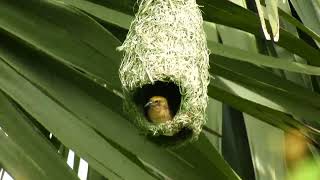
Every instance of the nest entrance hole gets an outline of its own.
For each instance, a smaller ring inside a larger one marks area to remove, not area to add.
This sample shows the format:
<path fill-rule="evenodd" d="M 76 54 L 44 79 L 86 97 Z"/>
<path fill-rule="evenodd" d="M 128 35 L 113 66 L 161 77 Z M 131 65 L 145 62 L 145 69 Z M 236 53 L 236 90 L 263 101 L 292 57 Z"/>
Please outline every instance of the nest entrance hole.
<path fill-rule="evenodd" d="M 144 107 L 151 97 L 156 96 L 161 96 L 166 98 L 167 99 L 170 110 L 171 112 L 174 117 L 179 110 L 181 101 L 181 96 L 179 88 L 176 84 L 172 82 L 167 82 L 157 81 L 153 84 L 148 84 L 143 86 L 142 88 L 138 89 L 134 95 L 134 102 L 143 112 L 147 120 L 146 111 Z"/>
<path fill-rule="evenodd" d="M 148 102 L 151 97 L 156 96 L 162 96 L 166 98 L 168 102 L 169 107 L 172 112 L 173 116 L 175 116 L 178 111 L 179 111 L 182 97 L 179 88 L 179 86 L 172 82 L 166 82 L 158 81 L 153 84 L 149 84 L 145 85 L 141 88 L 138 89 L 135 93 L 133 97 L 135 103 L 141 110 L 146 118 L 147 120 L 147 113 L 145 107 L 144 109 L 144 105 Z M 160 135 L 156 136 L 148 135 L 148 138 L 154 142 L 161 145 L 174 145 L 191 137 L 193 133 L 193 131 L 187 127 L 183 127 L 181 130 L 172 136 Z"/>

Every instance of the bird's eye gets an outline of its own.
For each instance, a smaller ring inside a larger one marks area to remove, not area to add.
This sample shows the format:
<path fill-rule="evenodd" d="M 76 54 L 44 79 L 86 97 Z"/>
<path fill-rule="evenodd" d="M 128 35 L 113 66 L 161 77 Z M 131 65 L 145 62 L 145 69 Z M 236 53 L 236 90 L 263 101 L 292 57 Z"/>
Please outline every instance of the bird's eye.
<path fill-rule="evenodd" d="M 156 100 L 155 103 L 159 103 L 159 100 Z"/>

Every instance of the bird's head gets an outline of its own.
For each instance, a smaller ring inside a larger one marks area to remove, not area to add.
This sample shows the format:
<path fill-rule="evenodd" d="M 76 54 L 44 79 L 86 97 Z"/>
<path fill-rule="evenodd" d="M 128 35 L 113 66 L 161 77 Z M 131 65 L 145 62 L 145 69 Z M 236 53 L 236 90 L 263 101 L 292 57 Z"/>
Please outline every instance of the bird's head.
<path fill-rule="evenodd" d="M 146 103 L 144 107 L 146 108 L 149 107 L 154 107 L 158 106 L 163 107 L 167 107 L 168 105 L 167 99 L 165 97 L 161 96 L 154 96 L 152 97 L 151 97 L 147 103 Z"/>

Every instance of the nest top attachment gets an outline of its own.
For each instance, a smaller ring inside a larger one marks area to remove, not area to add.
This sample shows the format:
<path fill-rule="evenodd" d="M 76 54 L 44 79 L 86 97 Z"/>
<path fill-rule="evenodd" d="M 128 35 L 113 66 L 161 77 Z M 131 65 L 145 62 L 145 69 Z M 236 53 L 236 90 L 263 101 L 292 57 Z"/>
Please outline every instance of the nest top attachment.
<path fill-rule="evenodd" d="M 126 110 L 133 119 L 136 125 L 149 135 L 152 139 L 163 144 L 175 144 L 197 139 L 198 136 L 206 119 L 205 111 L 208 99 L 207 92 L 207 87 L 209 83 L 209 54 L 206 42 L 206 37 L 202 26 L 203 22 L 201 12 L 195 0 L 143 0 L 139 2 L 139 9 L 128 33 L 126 40 L 119 49 L 125 52 L 119 72 L 125 98 L 124 105 Z M 169 107 L 174 116 L 172 120 L 162 123 L 152 123 L 148 119 L 144 105 L 152 96 L 161 96 L 168 99 Z"/>

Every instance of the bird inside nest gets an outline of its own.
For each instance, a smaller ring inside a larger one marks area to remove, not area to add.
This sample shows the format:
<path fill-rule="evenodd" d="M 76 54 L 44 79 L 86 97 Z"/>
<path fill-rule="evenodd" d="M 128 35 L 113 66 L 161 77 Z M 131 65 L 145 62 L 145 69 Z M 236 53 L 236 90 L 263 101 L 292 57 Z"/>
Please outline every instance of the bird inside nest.
<path fill-rule="evenodd" d="M 149 100 L 145 105 L 144 107 L 146 111 L 146 113 L 148 120 L 156 124 L 163 123 L 170 121 L 172 121 L 173 117 L 172 113 L 169 106 L 168 101 L 165 97 L 161 96 L 154 96 L 149 99 Z"/>

